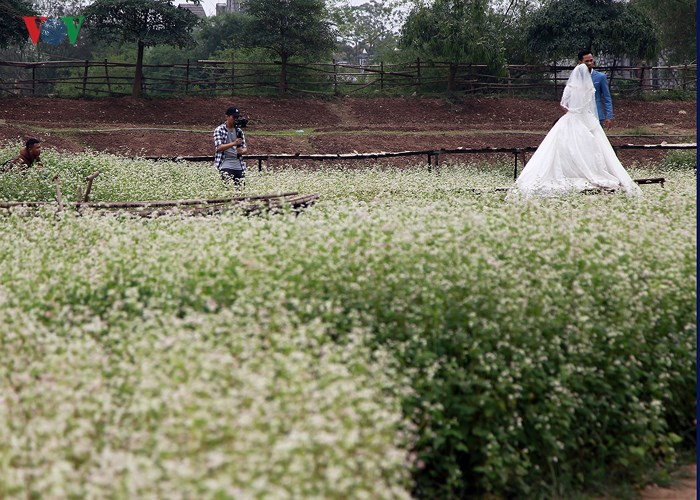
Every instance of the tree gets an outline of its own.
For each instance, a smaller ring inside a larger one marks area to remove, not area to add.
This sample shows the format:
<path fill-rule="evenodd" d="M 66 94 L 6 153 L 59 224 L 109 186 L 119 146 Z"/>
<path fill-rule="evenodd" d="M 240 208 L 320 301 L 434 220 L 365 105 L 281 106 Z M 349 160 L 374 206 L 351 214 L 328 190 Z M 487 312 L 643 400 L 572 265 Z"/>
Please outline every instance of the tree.
<path fill-rule="evenodd" d="M 531 61 L 532 57 L 527 48 L 527 31 L 523 28 L 528 25 L 533 14 L 540 6 L 542 2 L 538 0 L 490 0 L 491 14 L 495 28 L 499 34 L 504 48 L 504 56 L 509 64 L 523 64 Z"/>
<path fill-rule="evenodd" d="M 450 72 L 448 82 L 448 91 L 454 91 L 457 64 L 467 60 L 496 66 L 501 64 L 503 56 L 502 46 L 497 34 L 493 32 L 491 21 L 488 12 L 488 0 L 437 0 L 431 5 L 420 4 L 411 11 L 401 31 L 401 46 L 412 48 L 427 58 L 446 60 L 450 62 Z"/>
<path fill-rule="evenodd" d="M 42 16 L 56 17 L 63 16 L 76 16 L 83 9 L 85 2 L 82 0 L 32 0 L 32 3 L 36 10 L 41 13 Z"/>
<path fill-rule="evenodd" d="M 0 48 L 6 48 L 12 45 L 19 45 L 26 41 L 28 37 L 28 32 L 22 16 L 33 16 L 38 15 L 29 3 L 23 0 L 3 0 L 0 4 Z"/>
<path fill-rule="evenodd" d="M 604 54 L 618 59 L 626 56 L 639 59 L 654 58 L 658 52 L 658 40 L 656 28 L 648 17 L 632 4 L 611 0 L 559 0 L 550 2 L 535 12 L 527 33 L 528 47 L 534 54 L 551 61 L 564 58 L 571 59 L 581 50 L 590 50 L 596 54 Z"/>
<path fill-rule="evenodd" d="M 281 66 L 279 85 L 280 96 L 287 92 L 287 68 L 290 58 L 296 56 L 307 57 L 324 55 L 332 50 L 335 44 L 335 32 L 328 19 L 328 14 L 323 0 L 249 0 L 246 12 L 252 17 L 244 35 L 245 46 L 263 48 L 280 58 Z"/>
<path fill-rule="evenodd" d="M 391 36 L 391 28 L 394 21 L 394 11 L 389 3 L 383 3 L 376 0 L 356 6 L 345 4 L 331 9 L 331 17 L 338 30 L 338 34 L 341 45 L 346 45 L 352 48 L 354 54 L 355 62 L 358 62 L 360 51 L 365 48 L 369 54 L 373 55 L 378 43 Z"/>
<path fill-rule="evenodd" d="M 660 44 L 660 50 L 669 64 L 678 64 L 691 62 L 696 60 L 696 0 L 632 0 L 632 3 L 650 17 L 658 25 Z"/>
<path fill-rule="evenodd" d="M 139 97 L 141 92 L 143 57 L 144 47 L 162 44 L 173 45 L 183 48 L 193 44 L 192 31 L 198 22 L 198 18 L 188 10 L 176 8 L 167 0 L 98 0 L 83 11 L 87 19 L 86 26 L 95 38 L 115 40 L 121 43 L 137 42 L 137 58 L 132 93 L 133 97 Z"/>
<path fill-rule="evenodd" d="M 223 14 L 208 18 L 201 23 L 201 29 L 196 33 L 197 45 L 198 49 L 207 57 L 219 51 L 229 49 L 240 49 L 243 45 L 243 38 L 250 20 L 250 16 L 244 13 L 233 13 Z"/>

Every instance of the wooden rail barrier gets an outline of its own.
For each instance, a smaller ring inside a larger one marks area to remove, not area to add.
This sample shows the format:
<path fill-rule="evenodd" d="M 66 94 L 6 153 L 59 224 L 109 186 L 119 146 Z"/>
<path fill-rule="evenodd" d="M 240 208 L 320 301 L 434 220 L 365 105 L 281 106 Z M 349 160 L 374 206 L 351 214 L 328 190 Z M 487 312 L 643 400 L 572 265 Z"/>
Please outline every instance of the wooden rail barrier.
<path fill-rule="evenodd" d="M 360 65 L 336 62 L 324 63 L 287 64 L 289 92 L 347 95 L 372 86 L 379 90 L 410 88 L 432 92 L 446 90 L 452 63 L 445 61 L 416 61 L 392 64 L 383 63 Z M 122 95 L 130 91 L 135 64 L 119 62 L 77 60 L 73 61 L 0 61 L 0 92 L 16 95 L 40 95 L 71 90 L 83 95 L 90 94 Z M 184 63 L 165 65 L 143 64 L 143 91 L 148 94 L 169 95 L 212 94 L 229 95 L 233 93 L 253 89 L 276 89 L 281 65 L 279 61 L 269 62 L 226 60 L 205 60 L 191 61 Z M 507 65 L 498 73 L 481 64 L 459 63 L 452 84 L 463 93 L 510 93 L 535 90 L 559 96 L 573 66 L 543 65 Z M 696 85 L 696 64 L 671 66 L 628 66 L 598 67 L 607 74 L 611 90 L 625 93 L 675 89 L 692 90 Z M 3 73 L 3 68 L 15 68 L 9 77 Z M 22 70 L 32 72 L 22 77 L 17 72 Z M 56 85 L 68 85 L 64 89 Z"/>
<path fill-rule="evenodd" d="M 263 161 L 276 160 L 306 160 L 319 161 L 342 160 L 378 159 L 417 156 L 427 156 L 428 170 L 439 167 L 439 160 L 441 155 L 506 153 L 514 155 L 514 179 L 517 179 L 518 171 L 518 161 L 521 154 L 523 163 L 526 163 L 526 154 L 537 150 L 536 145 L 518 148 L 464 148 L 466 147 L 436 149 L 415 151 L 353 153 L 309 154 L 303 154 L 299 153 L 291 154 L 282 153 L 278 154 L 257 154 L 245 155 L 245 160 L 258 160 L 258 170 L 262 171 Z M 684 150 L 697 149 L 697 143 L 681 143 L 677 144 L 655 144 L 649 145 L 627 144 L 613 146 L 613 149 L 636 150 Z M 202 162 L 213 162 L 214 156 L 205 155 L 203 156 L 179 156 L 175 157 L 153 156 L 142 157 L 149 160 L 156 160 Z"/>
<path fill-rule="evenodd" d="M 55 177 L 57 202 L 39 201 L 32 202 L 26 201 L 16 201 L 0 202 L 0 209 L 36 208 L 50 206 L 57 206 L 58 212 L 62 212 L 66 208 L 73 208 L 81 215 L 88 210 L 98 213 L 105 214 L 117 212 L 128 213 L 135 216 L 150 217 L 175 214 L 190 215 L 212 215 L 221 213 L 227 210 L 237 210 L 247 215 L 270 211 L 275 211 L 289 206 L 293 211 L 298 211 L 315 203 L 320 197 L 316 193 L 301 195 L 297 192 L 291 192 L 276 194 L 209 199 L 160 200 L 116 202 L 88 202 L 82 200 L 80 185 L 78 189 L 77 202 L 63 202 L 57 175 Z"/>

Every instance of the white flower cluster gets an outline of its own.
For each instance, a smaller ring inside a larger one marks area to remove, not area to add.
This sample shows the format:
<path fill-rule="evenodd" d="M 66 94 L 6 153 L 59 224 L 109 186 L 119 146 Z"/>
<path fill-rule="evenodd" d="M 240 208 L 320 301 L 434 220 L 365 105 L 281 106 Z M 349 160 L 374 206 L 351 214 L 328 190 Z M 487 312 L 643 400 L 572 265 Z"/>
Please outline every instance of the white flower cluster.
<path fill-rule="evenodd" d="M 455 369 L 451 356 L 471 359 L 467 379 L 486 398 L 474 405 L 501 413 L 503 434 L 488 433 L 481 451 L 487 460 L 504 455 L 509 441 L 525 468 L 537 469 L 538 444 L 523 442 L 523 427 L 559 433 L 551 439 L 553 457 L 570 446 L 556 411 L 575 414 L 588 404 L 578 380 L 598 377 L 612 350 L 620 348 L 619 366 L 607 366 L 631 395 L 629 405 L 648 417 L 638 428 L 654 429 L 675 401 L 669 388 L 694 387 L 695 228 L 695 177 L 680 169 L 664 171 L 667 187 L 649 186 L 640 201 L 621 196 L 578 196 L 507 204 L 502 193 L 473 194 L 469 189 L 509 186 L 510 166 L 455 164 L 431 174 L 422 168 L 286 169 L 248 173 L 246 194 L 293 191 L 320 193 L 321 201 L 301 215 L 134 218 L 45 213 L 29 217 L 18 210 L 0 219 L 0 497 L 48 497 L 287 498 L 407 498 L 416 455 L 411 452 L 418 432 L 438 436 L 440 423 L 427 415 L 442 413 L 442 401 L 425 399 L 415 414 L 407 415 L 403 402 L 422 398 L 415 385 Z M 100 169 L 92 197 L 101 201 L 219 197 L 231 193 L 209 166 L 124 159 L 91 153 L 69 157 L 46 151 L 47 174 L 11 174 L 0 178 L 0 199 L 52 199 L 51 174 L 58 172 L 69 198 L 85 175 Z M 530 417 L 521 410 L 534 397 L 532 378 L 547 374 L 546 411 Z M 643 369 L 656 369 L 655 395 L 648 400 L 633 390 Z M 660 346 L 654 359 L 630 353 L 647 342 Z M 452 337 L 451 350 L 439 353 L 430 349 Z M 659 176 L 659 171 L 649 167 L 634 176 Z"/>

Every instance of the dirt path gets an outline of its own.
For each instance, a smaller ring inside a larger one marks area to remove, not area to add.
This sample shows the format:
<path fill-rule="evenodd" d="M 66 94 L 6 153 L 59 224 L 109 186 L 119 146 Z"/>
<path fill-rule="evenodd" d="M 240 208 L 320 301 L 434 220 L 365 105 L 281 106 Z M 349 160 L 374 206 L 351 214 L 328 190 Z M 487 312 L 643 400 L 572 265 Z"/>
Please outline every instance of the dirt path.
<path fill-rule="evenodd" d="M 697 465 L 690 465 L 683 468 L 677 475 L 678 476 L 669 487 L 662 487 L 654 485 L 649 486 L 642 490 L 640 494 L 642 500 L 697 500 L 696 470 Z"/>
<path fill-rule="evenodd" d="M 0 100 L 0 140 L 22 141 L 31 136 L 41 139 L 45 147 L 77 152 L 88 148 L 112 153 L 175 156 L 212 154 L 211 130 L 223 120 L 223 110 L 234 102 L 250 120 L 246 133 L 251 153 L 326 153 L 391 151 L 464 147 L 514 147 L 537 146 L 551 125 L 561 114 L 557 103 L 551 100 L 507 98 L 469 98 L 457 104 L 434 98 L 400 98 L 286 99 L 255 97 L 230 98 L 141 99 L 117 98 L 82 100 L 47 98 L 5 98 Z M 645 102 L 619 99 L 615 104 L 616 121 L 610 136 L 612 144 L 650 144 L 694 141 L 696 134 L 696 102 L 678 101 Z M 655 160 L 664 155 L 656 152 L 625 152 L 620 155 L 624 164 L 636 159 Z"/>

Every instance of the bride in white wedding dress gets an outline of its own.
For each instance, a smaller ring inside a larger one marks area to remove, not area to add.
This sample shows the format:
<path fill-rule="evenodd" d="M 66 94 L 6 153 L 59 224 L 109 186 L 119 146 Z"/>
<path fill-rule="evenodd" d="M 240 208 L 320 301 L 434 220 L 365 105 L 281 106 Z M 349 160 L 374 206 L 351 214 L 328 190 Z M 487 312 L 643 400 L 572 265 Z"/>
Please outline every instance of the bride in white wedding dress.
<path fill-rule="evenodd" d="M 518 193 L 526 196 L 533 195 L 549 195 L 594 189 L 620 190 L 633 195 L 641 195 L 641 189 L 631 178 L 618 159 L 599 122 L 595 100 L 595 91 L 588 67 L 584 64 L 579 64 L 569 76 L 560 105 L 568 111 L 556 122 L 529 161 L 516 181 L 512 194 Z"/>

